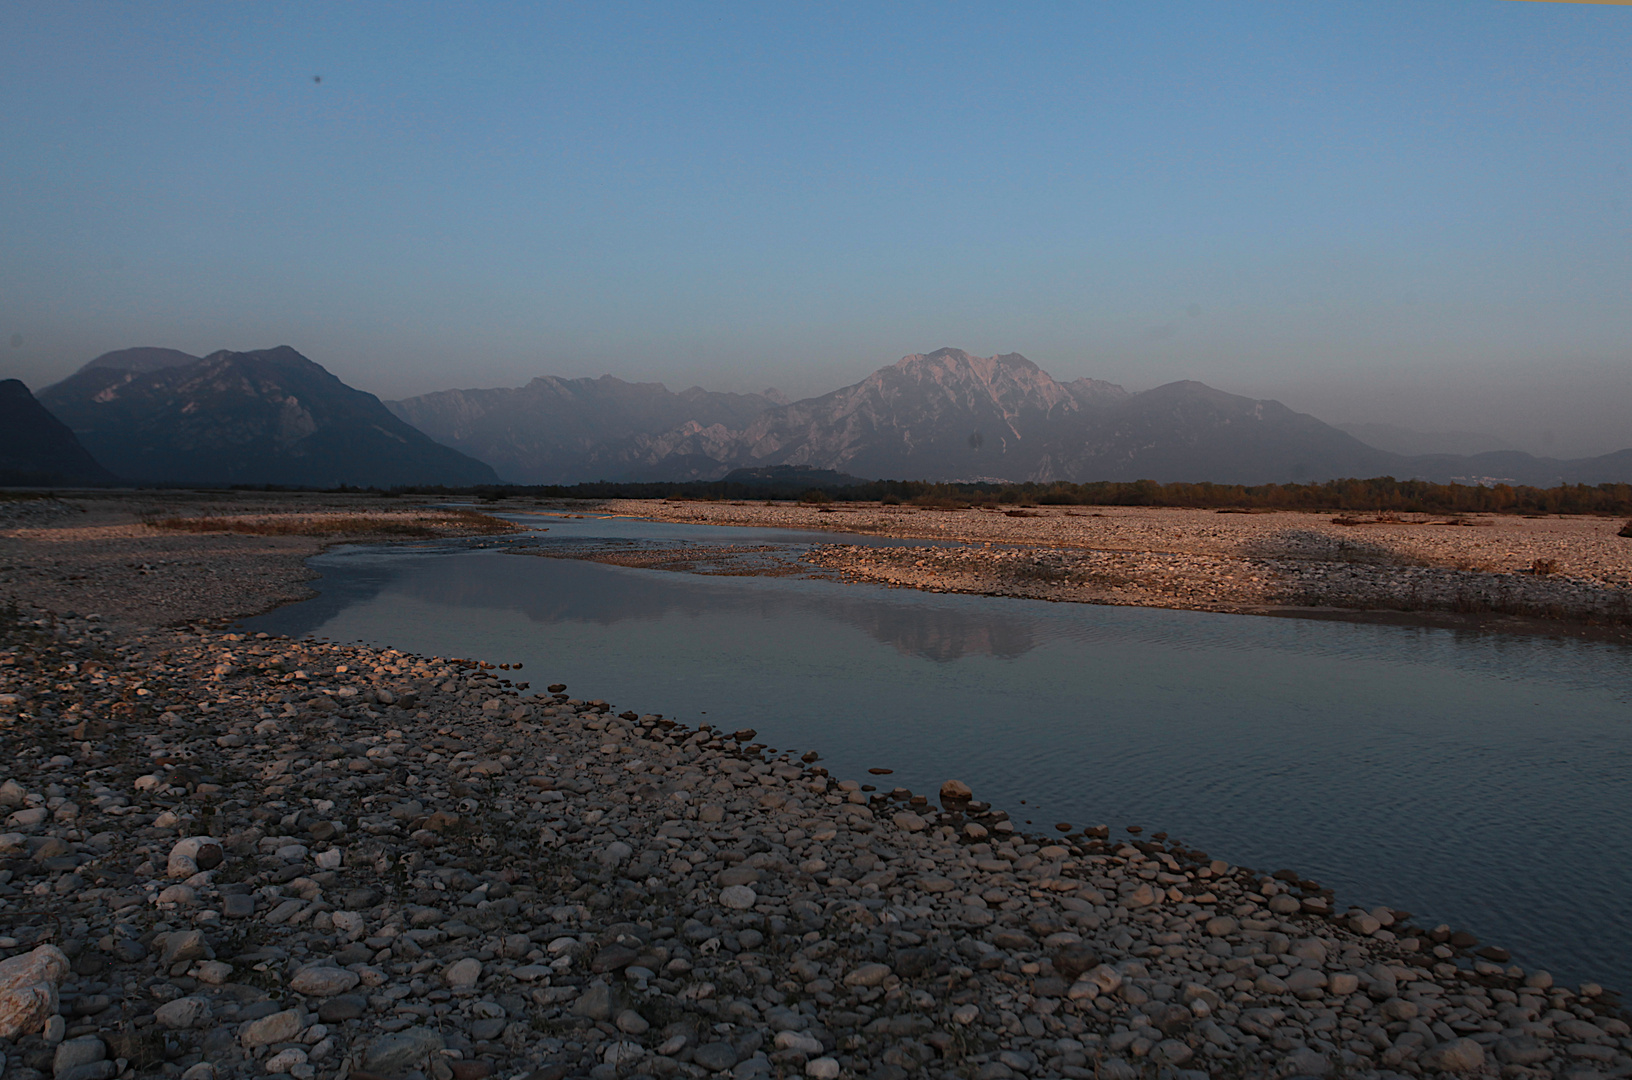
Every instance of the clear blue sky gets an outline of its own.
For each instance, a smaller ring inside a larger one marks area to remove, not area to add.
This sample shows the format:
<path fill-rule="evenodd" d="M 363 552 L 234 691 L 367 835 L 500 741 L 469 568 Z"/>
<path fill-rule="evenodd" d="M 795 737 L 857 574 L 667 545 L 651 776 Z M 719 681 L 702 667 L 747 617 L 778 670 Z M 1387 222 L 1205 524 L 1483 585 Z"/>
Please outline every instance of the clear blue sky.
<path fill-rule="evenodd" d="M 4 4 L 0 18 L 0 372 L 43 386 L 105 349 L 148 343 L 195 351 L 291 344 L 357 385 L 389 397 L 451 386 L 515 385 L 536 374 L 612 374 L 723 388 L 823 392 L 915 350 L 1021 351 L 1063 379 L 1093 374 L 1140 389 L 1179 377 L 1284 400 L 1328 418 L 1493 428 L 1561 450 L 1632 444 L 1632 7 L 1569 4 L 1304 0 L 1295 3 L 1031 4 Z"/>

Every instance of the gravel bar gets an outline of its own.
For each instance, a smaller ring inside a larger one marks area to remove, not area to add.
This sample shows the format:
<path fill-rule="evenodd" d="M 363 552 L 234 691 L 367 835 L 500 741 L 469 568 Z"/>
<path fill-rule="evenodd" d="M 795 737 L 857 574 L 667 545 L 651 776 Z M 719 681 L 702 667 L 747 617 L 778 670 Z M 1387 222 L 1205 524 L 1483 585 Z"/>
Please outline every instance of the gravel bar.
<path fill-rule="evenodd" d="M 1235 513 L 1169 508 L 1069 507 L 941 509 L 873 504 L 821 506 L 719 502 L 620 501 L 604 504 L 615 513 L 678 522 L 833 531 L 937 541 L 935 545 L 885 547 L 835 543 L 816 546 L 810 561 L 849 580 L 932 591 L 1239 613 L 1344 617 L 1515 630 L 1581 632 L 1614 640 L 1632 640 L 1632 538 L 1620 536 L 1620 519 L 1584 517 L 1527 518 L 1515 515 L 1339 515 L 1296 512 Z"/>

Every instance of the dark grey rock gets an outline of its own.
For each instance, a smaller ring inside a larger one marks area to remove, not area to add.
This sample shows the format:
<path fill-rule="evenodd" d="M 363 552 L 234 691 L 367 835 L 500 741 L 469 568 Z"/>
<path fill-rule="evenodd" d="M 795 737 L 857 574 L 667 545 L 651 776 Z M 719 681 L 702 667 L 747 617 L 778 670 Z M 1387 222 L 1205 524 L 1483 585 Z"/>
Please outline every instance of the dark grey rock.
<path fill-rule="evenodd" d="M 368 1071 L 387 1076 L 398 1076 L 412 1068 L 417 1068 L 431 1054 L 442 1049 L 445 1044 L 440 1033 L 425 1027 L 415 1026 L 399 1032 L 385 1035 L 375 1040 L 366 1048 L 363 1058 L 364 1067 Z"/>
<path fill-rule="evenodd" d="M 597 981 L 588 985 L 574 1003 L 571 1010 L 573 1014 L 597 1021 L 609 1020 L 614 1014 L 615 1004 L 614 995 L 609 985 L 605 982 Z"/>
<path fill-rule="evenodd" d="M 59 1076 L 74 1068 L 104 1060 L 107 1055 L 107 1048 L 101 1039 L 93 1036 L 87 1036 L 64 1041 L 56 1047 L 52 1061 L 53 1072 Z"/>
<path fill-rule="evenodd" d="M 209 951 L 202 931 L 198 930 L 174 932 L 166 937 L 160 963 L 166 966 L 207 958 Z"/>
<path fill-rule="evenodd" d="M 482 1018 L 472 1022 L 470 1026 L 471 1037 L 478 1041 L 491 1041 L 500 1037 L 509 1021 L 503 1018 Z"/>
<path fill-rule="evenodd" d="M 246 1022 L 262 1018 L 283 1010 L 284 1006 L 278 1001 L 269 999 L 250 1003 L 244 1006 L 240 1011 L 238 1018 L 239 1022 Z"/>
<path fill-rule="evenodd" d="M 103 1060 L 76 1066 L 54 1074 L 55 1080 L 111 1080 L 117 1071 L 116 1062 Z"/>
<path fill-rule="evenodd" d="M 724 1041 L 705 1044 L 694 1050 L 693 1063 L 703 1068 L 716 1072 L 729 1069 L 737 1063 L 738 1057 L 736 1049 L 729 1043 Z"/>
<path fill-rule="evenodd" d="M 137 938 L 116 937 L 112 949 L 112 954 L 116 960 L 125 963 L 134 963 L 145 959 L 148 954 L 148 948 Z"/>
<path fill-rule="evenodd" d="M 367 1002 L 362 996 L 353 994 L 341 994 L 325 1001 L 318 1007 L 318 1017 L 324 1024 L 334 1024 L 361 1017 L 367 1012 Z"/>

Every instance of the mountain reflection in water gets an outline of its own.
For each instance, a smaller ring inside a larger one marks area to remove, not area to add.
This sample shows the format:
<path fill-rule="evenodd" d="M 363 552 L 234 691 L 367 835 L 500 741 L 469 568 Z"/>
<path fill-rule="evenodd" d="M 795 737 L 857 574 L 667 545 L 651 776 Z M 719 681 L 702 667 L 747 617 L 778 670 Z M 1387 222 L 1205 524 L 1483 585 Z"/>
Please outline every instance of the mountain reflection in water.
<path fill-rule="evenodd" d="M 864 592 L 751 591 L 705 576 L 629 571 L 576 560 L 517 557 L 497 568 L 489 558 L 445 558 L 428 562 L 411 575 L 396 580 L 392 588 L 420 601 L 459 608 L 486 608 L 519 612 L 536 623 L 576 622 L 607 626 L 627 621 L 702 614 L 775 620 L 814 615 L 855 626 L 905 656 L 943 662 L 978 654 L 1012 659 L 1031 650 L 1037 642 L 1028 620 L 956 610 L 914 610 Z"/>

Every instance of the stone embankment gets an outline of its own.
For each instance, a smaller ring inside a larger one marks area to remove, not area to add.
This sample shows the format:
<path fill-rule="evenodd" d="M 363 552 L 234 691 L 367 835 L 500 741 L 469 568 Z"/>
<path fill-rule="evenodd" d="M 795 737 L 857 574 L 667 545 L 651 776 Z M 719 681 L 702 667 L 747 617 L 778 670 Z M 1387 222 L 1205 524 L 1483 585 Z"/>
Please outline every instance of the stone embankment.
<path fill-rule="evenodd" d="M 27 608 L 6 623 L 0 665 L 0 955 L 0 1032 L 6 1080 L 257 1077 L 299 1080 L 478 1080 L 482 1077 L 921 1077 L 1484 1076 L 1623 1076 L 1632 1073 L 1632 1038 L 1611 997 L 1592 984 L 1569 989 L 1448 927 L 1416 928 L 1402 911 L 1346 909 L 1297 873 L 1256 874 L 1155 835 L 1112 839 L 1102 827 L 1029 837 L 953 781 L 931 798 L 836 780 L 809 754 L 775 753 L 744 732 L 693 729 L 552 691 L 528 698 L 501 666 L 199 628 L 125 633 Z"/>
<path fill-rule="evenodd" d="M 1632 547 L 1614 519 L 1419 515 L 1338 515 L 1295 512 L 1231 513 L 1170 508 L 1070 507 L 938 509 L 870 504 L 815 506 L 777 504 L 626 501 L 606 504 L 615 512 L 672 521 L 840 531 L 941 542 L 907 549 L 837 544 L 817 548 L 815 562 L 852 580 L 923 589 L 1082 602 L 1257 613 L 1319 609 L 1331 612 L 1398 612 L 1510 616 L 1623 629 L 1632 626 Z"/>

